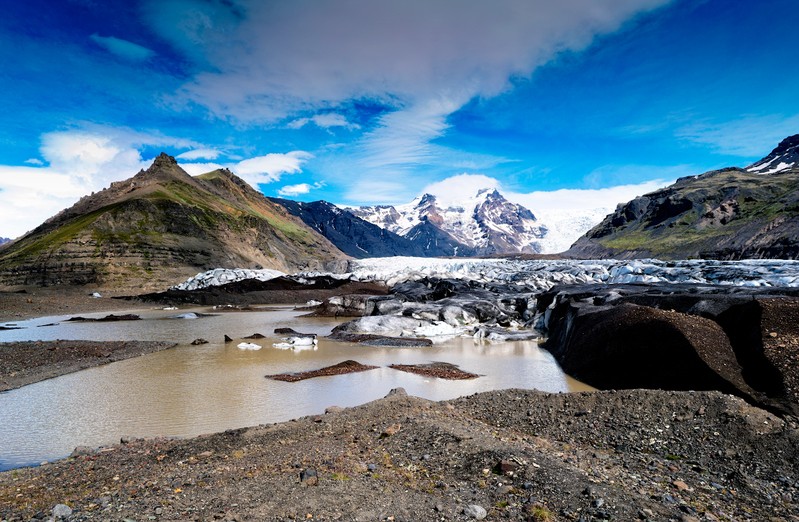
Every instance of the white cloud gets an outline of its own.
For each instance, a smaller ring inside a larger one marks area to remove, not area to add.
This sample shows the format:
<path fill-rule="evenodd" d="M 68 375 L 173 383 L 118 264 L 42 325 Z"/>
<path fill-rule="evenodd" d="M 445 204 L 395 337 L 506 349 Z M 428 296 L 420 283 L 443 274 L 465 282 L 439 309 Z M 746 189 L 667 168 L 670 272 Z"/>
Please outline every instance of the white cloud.
<path fill-rule="evenodd" d="M 507 198 L 528 208 L 535 213 L 554 211 L 581 211 L 595 209 L 601 209 L 605 214 L 614 210 L 618 204 L 626 202 L 636 197 L 653 191 L 673 183 L 674 179 L 669 180 L 659 179 L 636 184 L 621 185 L 597 189 L 563 189 L 552 191 L 535 191 L 527 193 L 509 192 L 505 194 Z"/>
<path fill-rule="evenodd" d="M 423 188 L 419 195 L 428 193 L 436 196 L 439 201 L 445 205 L 450 203 L 464 200 L 475 196 L 478 191 L 482 189 L 501 189 L 501 184 L 497 179 L 480 174 L 466 174 L 462 174 L 449 177 L 441 181 L 430 184 Z"/>
<path fill-rule="evenodd" d="M 284 196 L 291 197 L 309 193 L 313 189 L 317 189 L 322 188 L 326 184 L 323 182 L 316 182 L 312 184 L 304 183 L 293 185 L 289 185 L 285 186 L 278 190 L 278 195 Z"/>
<path fill-rule="evenodd" d="M 355 155 L 364 168 L 371 169 L 394 168 L 429 163 L 433 161 L 440 152 L 441 147 L 430 143 L 435 139 L 443 136 L 449 125 L 445 119 L 460 106 L 461 102 L 442 96 L 399 111 L 388 113 L 380 118 L 376 128 L 365 135 L 357 145 Z"/>
<path fill-rule="evenodd" d="M 24 163 L 31 165 L 37 166 L 41 166 L 45 164 L 44 163 L 43 161 L 37 158 L 30 158 L 24 161 Z"/>
<path fill-rule="evenodd" d="M 293 151 L 285 154 L 277 153 L 272 153 L 261 156 L 250 158 L 239 162 L 231 166 L 231 170 L 240 176 L 253 186 L 262 183 L 271 183 L 279 180 L 283 174 L 291 174 L 301 172 L 301 166 L 314 155 L 304 151 Z"/>
<path fill-rule="evenodd" d="M 704 145 L 710 145 L 716 152 L 756 160 L 765 156 L 785 137 L 799 133 L 799 114 L 790 116 L 780 115 L 754 116 L 747 116 L 731 121 L 719 123 L 702 122 L 683 127 L 677 131 L 677 137 L 696 143 Z"/>
<path fill-rule="evenodd" d="M 22 235 L 59 211 L 71 205 L 82 196 L 106 188 L 111 182 L 129 178 L 150 165 L 153 158 L 143 158 L 139 151 L 144 147 L 188 148 L 194 150 L 210 150 L 193 141 L 123 128 L 101 126 L 87 123 L 78 128 L 47 133 L 42 136 L 40 150 L 43 160 L 25 161 L 36 167 L 0 165 L 0 235 L 11 237 Z M 278 176 L 281 164 L 273 158 L 273 162 L 265 161 L 263 167 L 265 171 Z M 286 169 L 291 170 L 304 156 L 298 153 L 284 161 Z M 222 166 L 204 163 L 202 173 Z M 191 170 L 200 164 L 192 164 Z"/>
<path fill-rule="evenodd" d="M 126 40 L 111 36 L 107 37 L 101 36 L 95 33 L 89 38 L 99 46 L 112 53 L 125 59 L 138 62 L 145 61 L 155 56 L 156 53 L 150 49 L 135 43 Z"/>
<path fill-rule="evenodd" d="M 180 154 L 176 156 L 177 159 L 181 159 L 190 161 L 200 159 L 214 160 L 222 154 L 219 150 L 207 148 L 203 148 L 201 149 L 196 149 L 185 152 Z"/>
<path fill-rule="evenodd" d="M 304 183 L 300 183 L 302 184 L 290 185 L 285 186 L 278 190 L 278 194 L 282 196 L 295 196 L 309 193 L 312 187 L 310 184 Z"/>

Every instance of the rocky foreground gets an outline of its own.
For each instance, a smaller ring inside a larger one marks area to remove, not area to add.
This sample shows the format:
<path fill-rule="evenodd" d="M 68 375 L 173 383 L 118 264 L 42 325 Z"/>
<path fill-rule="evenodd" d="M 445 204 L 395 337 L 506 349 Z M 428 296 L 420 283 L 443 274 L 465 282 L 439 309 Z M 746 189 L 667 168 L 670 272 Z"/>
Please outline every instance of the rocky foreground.
<path fill-rule="evenodd" d="M 505 518 L 534 521 L 579 520 L 799 520 L 799 428 L 735 397 L 713 392 L 620 391 L 572 394 L 549 394 L 509 389 L 438 403 L 394 393 L 379 401 L 350 409 L 330 408 L 326 414 L 281 424 L 255 427 L 184 440 L 135 440 L 94 452 L 84 451 L 65 461 L 0 474 L 0 519 L 11 521 L 49 518 L 54 513 L 68 520 L 456 520 Z"/>

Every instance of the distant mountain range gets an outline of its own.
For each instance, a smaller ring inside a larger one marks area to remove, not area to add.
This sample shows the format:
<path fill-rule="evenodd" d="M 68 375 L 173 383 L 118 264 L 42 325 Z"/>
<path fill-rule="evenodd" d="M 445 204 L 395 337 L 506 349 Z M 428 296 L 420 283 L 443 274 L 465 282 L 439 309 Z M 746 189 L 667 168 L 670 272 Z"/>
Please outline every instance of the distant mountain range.
<path fill-rule="evenodd" d="M 540 240 L 547 235 L 548 229 L 539 222 L 530 210 L 508 201 L 496 189 L 482 189 L 469 199 L 443 205 L 435 195 L 425 194 L 404 205 L 363 207 L 350 210 L 353 214 L 421 245 L 428 251 L 436 251 L 443 255 L 458 256 L 485 255 L 515 253 L 541 253 Z"/>
<path fill-rule="evenodd" d="M 4 244 L 11 241 L 11 239 L 10 238 L 0 237 L 0 245 Z"/>
<path fill-rule="evenodd" d="M 729 168 L 680 179 L 673 185 L 634 199 L 618 208 L 573 245 L 566 255 L 581 258 L 622 258 L 655 257 L 663 259 L 698 258 L 727 259 L 762 258 L 799 259 L 799 134 L 785 139 L 766 157 L 744 169 Z"/>
<path fill-rule="evenodd" d="M 194 178 L 180 168 L 174 158 L 161 153 L 150 167 L 127 180 L 114 183 L 107 189 L 83 198 L 73 206 L 61 212 L 21 238 L 0 247 L 0 285 L 90 284 L 113 288 L 163 289 L 207 269 L 219 267 L 270 268 L 290 272 L 305 269 L 324 269 L 327 263 L 343 260 L 347 257 L 326 239 L 224 168 Z"/>
<path fill-rule="evenodd" d="M 285 207 L 287 211 L 303 220 L 305 224 L 317 231 L 350 256 L 358 258 L 402 255 L 429 257 L 465 257 L 525 253 L 530 254 L 541 253 L 545 245 L 552 241 L 550 230 L 536 218 L 531 211 L 520 205 L 510 202 L 494 189 L 477 190 L 473 197 L 443 206 L 435 195 L 425 194 L 404 205 L 390 206 L 339 207 L 324 201 L 305 203 L 275 198 L 270 200 Z M 584 224 L 582 230 L 590 228 Z"/>
<path fill-rule="evenodd" d="M 544 224 L 527 208 L 510 202 L 495 189 L 480 190 L 466 200 L 446 203 L 427 193 L 405 205 L 341 208 L 323 201 L 309 203 L 267 198 L 225 168 L 193 177 L 181 169 L 173 158 L 162 153 L 147 170 L 84 198 L 25 235 L 0 246 L 0 286 L 71 284 L 90 284 L 107 288 L 163 289 L 209 268 L 270 268 L 289 272 L 343 267 L 348 258 L 399 256 L 476 256 L 542 253 L 592 223 L 590 213 L 575 213 Z M 635 257 L 740 259 L 745 258 L 799 258 L 799 135 L 784 139 L 768 156 L 744 169 L 730 168 L 682 178 L 672 185 L 622 204 L 580 239 L 563 255 L 580 258 L 631 258 Z"/>

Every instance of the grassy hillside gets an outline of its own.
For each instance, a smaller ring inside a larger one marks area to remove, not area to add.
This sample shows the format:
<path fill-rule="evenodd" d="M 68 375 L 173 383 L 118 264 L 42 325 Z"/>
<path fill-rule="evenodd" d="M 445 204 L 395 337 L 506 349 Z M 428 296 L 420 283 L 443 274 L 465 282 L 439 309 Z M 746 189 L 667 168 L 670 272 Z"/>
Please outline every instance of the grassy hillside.
<path fill-rule="evenodd" d="M 0 286 L 26 285 L 87 284 L 108 288 L 163 289 L 203 270 L 218 267 L 272 268 L 289 272 L 309 268 L 320 268 L 326 263 L 344 259 L 344 255 L 325 239 L 228 171 L 216 171 L 193 178 L 180 169 L 174 159 L 161 155 L 150 168 L 125 181 L 112 184 L 108 189 L 83 199 L 16 241 L 0 248 Z"/>
<path fill-rule="evenodd" d="M 631 257 L 652 256 L 662 258 L 712 258 L 731 259 L 756 257 L 796 258 L 799 253 L 799 169 L 769 175 L 757 174 L 738 169 L 726 169 L 680 180 L 670 187 L 643 196 L 621 206 L 570 248 L 569 254 L 581 257 Z"/>

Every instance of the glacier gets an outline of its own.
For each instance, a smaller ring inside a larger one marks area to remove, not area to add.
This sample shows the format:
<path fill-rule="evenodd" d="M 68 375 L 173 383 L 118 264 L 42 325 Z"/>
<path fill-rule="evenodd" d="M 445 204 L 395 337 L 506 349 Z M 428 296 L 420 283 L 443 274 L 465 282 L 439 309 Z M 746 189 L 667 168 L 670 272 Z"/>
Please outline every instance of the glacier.
<path fill-rule="evenodd" d="M 304 272 L 288 276 L 298 281 L 310 281 L 323 276 L 358 281 L 381 282 L 391 286 L 402 282 L 419 280 L 427 277 L 518 284 L 540 292 L 561 284 L 601 283 L 610 284 L 637 283 L 678 283 L 731 285 L 745 287 L 799 287 L 799 261 L 787 260 L 754 260 L 732 261 L 701 260 L 663 261 L 655 259 L 623 260 L 536 260 L 508 259 L 387 257 L 349 261 L 346 273 Z M 271 279 L 270 273 L 284 275 L 276 271 L 236 269 L 215 269 L 199 275 L 173 287 L 182 290 L 195 290 L 251 278 L 262 280 Z"/>

